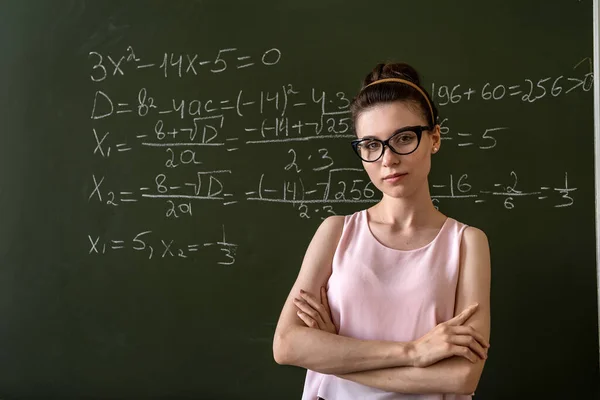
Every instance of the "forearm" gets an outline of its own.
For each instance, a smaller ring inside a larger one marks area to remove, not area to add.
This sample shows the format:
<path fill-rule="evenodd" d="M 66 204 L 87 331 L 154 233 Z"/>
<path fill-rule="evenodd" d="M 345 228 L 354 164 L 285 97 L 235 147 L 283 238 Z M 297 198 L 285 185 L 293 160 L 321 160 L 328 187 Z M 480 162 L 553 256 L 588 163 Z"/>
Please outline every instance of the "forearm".
<path fill-rule="evenodd" d="M 480 359 L 475 365 L 461 357 L 453 357 L 423 368 L 407 366 L 382 369 L 346 374 L 335 374 L 342 378 L 386 391 L 410 394 L 447 393 L 460 394 L 473 394 L 483 367 L 484 361 Z"/>
<path fill-rule="evenodd" d="M 360 340 L 305 327 L 294 327 L 275 339 L 275 356 L 278 363 L 298 366 L 326 374 L 345 374 L 362 371 L 367 371 L 377 369 L 411 365 L 410 351 L 410 344 L 399 342 Z"/>

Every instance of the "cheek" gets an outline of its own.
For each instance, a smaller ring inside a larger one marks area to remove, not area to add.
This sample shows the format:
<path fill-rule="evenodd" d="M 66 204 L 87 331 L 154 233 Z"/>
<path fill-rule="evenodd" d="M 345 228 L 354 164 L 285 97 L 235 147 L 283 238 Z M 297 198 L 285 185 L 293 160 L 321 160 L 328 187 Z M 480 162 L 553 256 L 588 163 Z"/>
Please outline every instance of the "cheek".
<path fill-rule="evenodd" d="M 415 156 L 411 161 L 409 165 L 410 169 L 414 174 L 418 174 L 420 176 L 427 177 L 430 171 L 431 165 L 431 159 L 430 155 L 426 152 L 414 154 Z"/>
<path fill-rule="evenodd" d="M 428 150 L 427 146 L 420 146 L 417 151 L 411 154 L 412 157 L 406 162 L 410 162 L 410 165 L 421 168 L 428 166 L 430 166 L 431 160 L 431 154 Z"/>
<path fill-rule="evenodd" d="M 372 181 L 376 181 L 378 176 L 379 171 L 379 167 L 377 162 L 373 163 L 368 163 L 363 161 L 362 164 L 369 177 Z"/>
<path fill-rule="evenodd" d="M 430 165 L 431 161 L 431 154 L 424 149 L 422 150 L 425 150 L 418 154 L 419 159 L 419 163 L 425 165 Z"/>
<path fill-rule="evenodd" d="M 376 163 L 369 163 L 363 162 L 363 166 L 370 180 L 376 188 L 380 191 L 382 191 L 381 182 L 380 180 L 381 176 L 380 167 L 380 163 L 374 162 Z"/>

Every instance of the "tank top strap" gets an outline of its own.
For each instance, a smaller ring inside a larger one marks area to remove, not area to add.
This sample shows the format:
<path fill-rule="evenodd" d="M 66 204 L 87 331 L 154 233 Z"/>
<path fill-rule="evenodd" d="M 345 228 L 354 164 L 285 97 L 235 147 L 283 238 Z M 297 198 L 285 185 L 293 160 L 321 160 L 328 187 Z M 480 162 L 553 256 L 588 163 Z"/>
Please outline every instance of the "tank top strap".
<path fill-rule="evenodd" d="M 361 235 L 364 228 L 363 224 L 362 215 L 365 210 L 361 210 L 345 216 L 342 230 L 336 251 L 336 254 L 340 253 L 344 253 L 351 248 L 355 247 L 355 242 L 357 237 Z"/>
<path fill-rule="evenodd" d="M 469 225 L 463 223 L 456 220 L 452 218 L 448 217 L 448 226 L 444 235 L 448 235 L 451 236 L 451 241 L 458 242 L 459 246 L 462 241 L 462 237 L 465 230 Z"/>

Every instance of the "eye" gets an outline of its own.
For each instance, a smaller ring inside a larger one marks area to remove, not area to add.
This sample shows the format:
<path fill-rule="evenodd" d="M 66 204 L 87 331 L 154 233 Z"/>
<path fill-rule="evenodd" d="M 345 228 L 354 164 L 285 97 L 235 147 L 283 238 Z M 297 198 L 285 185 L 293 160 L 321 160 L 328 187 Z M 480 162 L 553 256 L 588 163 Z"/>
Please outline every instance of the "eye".
<path fill-rule="evenodd" d="M 417 136 L 414 132 L 409 131 L 398 134 L 392 140 L 394 144 L 403 145 L 409 144 L 416 140 Z"/>
<path fill-rule="evenodd" d="M 380 142 L 372 140 L 368 140 L 362 143 L 361 142 L 361 147 L 362 147 L 367 150 L 372 151 L 377 150 L 379 149 L 381 145 Z"/>

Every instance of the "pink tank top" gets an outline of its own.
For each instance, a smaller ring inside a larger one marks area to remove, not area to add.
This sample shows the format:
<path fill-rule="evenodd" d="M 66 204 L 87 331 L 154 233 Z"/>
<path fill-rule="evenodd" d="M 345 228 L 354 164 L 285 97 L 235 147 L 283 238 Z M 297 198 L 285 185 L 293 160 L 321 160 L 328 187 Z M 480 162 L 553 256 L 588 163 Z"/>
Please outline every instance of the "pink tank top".
<path fill-rule="evenodd" d="M 467 226 L 451 218 L 447 218 L 437 236 L 428 244 L 418 249 L 406 251 L 389 248 L 380 243 L 373 235 L 368 225 L 366 209 L 345 217 L 342 233 L 333 259 L 332 272 L 328 282 L 328 297 L 333 320 L 339 330 L 340 335 L 367 340 L 410 341 L 420 338 L 440 323 L 454 317 L 455 297 L 459 270 L 460 244 L 463 231 Z M 333 376 L 307 370 L 302 400 L 316 400 L 317 396 L 327 400 L 344 400 L 353 399 L 376 400 L 388 399 L 457 400 L 472 399 L 471 395 L 418 395 L 386 392 Z"/>

